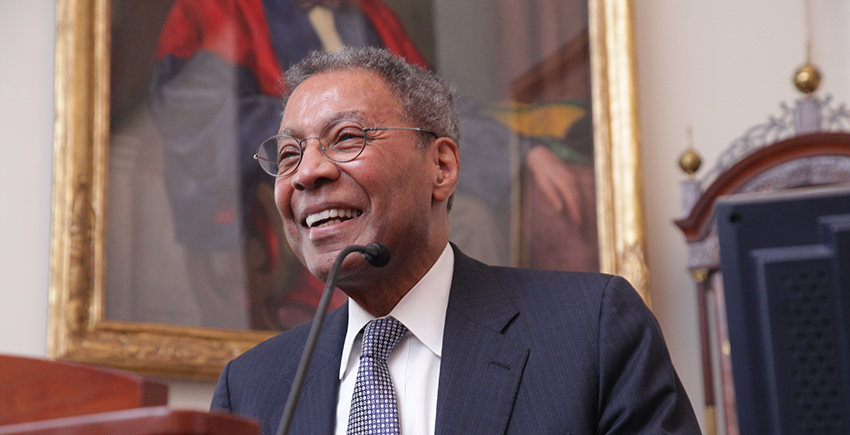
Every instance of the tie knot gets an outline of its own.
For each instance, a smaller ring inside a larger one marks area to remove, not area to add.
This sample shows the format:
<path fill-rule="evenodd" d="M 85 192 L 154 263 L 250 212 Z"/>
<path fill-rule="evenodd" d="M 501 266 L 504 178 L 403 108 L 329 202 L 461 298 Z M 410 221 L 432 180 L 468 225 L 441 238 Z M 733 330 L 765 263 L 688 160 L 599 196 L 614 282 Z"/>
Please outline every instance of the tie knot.
<path fill-rule="evenodd" d="M 396 319 L 392 317 L 372 320 L 365 327 L 362 343 L 361 358 L 366 356 L 385 361 L 392 350 L 407 331 L 407 328 Z"/>

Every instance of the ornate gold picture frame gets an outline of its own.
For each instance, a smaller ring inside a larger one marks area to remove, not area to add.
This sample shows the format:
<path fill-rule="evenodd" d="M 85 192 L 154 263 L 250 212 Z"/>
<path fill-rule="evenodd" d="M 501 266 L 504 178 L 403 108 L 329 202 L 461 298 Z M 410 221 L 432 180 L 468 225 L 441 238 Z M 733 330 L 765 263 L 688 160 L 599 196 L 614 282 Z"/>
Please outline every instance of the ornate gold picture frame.
<path fill-rule="evenodd" d="M 225 363 L 275 332 L 201 328 L 168 324 L 115 321 L 104 317 L 106 262 L 106 201 L 109 142 L 110 0 L 58 0 L 57 17 L 56 111 L 54 165 L 54 182 L 48 356 L 104 365 L 155 375 L 205 379 L 215 379 Z M 648 303 L 648 275 L 644 255 L 644 231 L 639 156 L 639 135 L 637 114 L 631 0 L 590 0 L 588 5 L 597 219 L 601 271 L 626 276 Z"/>

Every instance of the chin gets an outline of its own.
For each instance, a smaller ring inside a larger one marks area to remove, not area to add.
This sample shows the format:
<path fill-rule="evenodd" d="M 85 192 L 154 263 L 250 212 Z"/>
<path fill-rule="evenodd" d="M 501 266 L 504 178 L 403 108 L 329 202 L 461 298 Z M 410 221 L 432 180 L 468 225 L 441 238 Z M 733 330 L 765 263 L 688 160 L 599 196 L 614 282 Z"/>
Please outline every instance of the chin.
<path fill-rule="evenodd" d="M 337 287 L 344 289 L 349 287 L 349 285 L 359 282 L 365 279 L 370 282 L 374 281 L 373 274 L 377 269 L 366 262 L 360 253 L 356 252 L 352 252 L 346 258 L 337 274 Z M 308 270 L 317 278 L 323 282 L 327 282 L 334 262 L 336 259 L 336 255 L 323 258 L 314 258 L 313 262 L 309 263 Z"/>
<path fill-rule="evenodd" d="M 310 273 L 322 282 L 326 282 L 330 272 L 333 263 L 333 259 L 327 262 L 323 261 L 319 261 L 314 259 L 314 260 L 309 262 L 305 264 Z"/>

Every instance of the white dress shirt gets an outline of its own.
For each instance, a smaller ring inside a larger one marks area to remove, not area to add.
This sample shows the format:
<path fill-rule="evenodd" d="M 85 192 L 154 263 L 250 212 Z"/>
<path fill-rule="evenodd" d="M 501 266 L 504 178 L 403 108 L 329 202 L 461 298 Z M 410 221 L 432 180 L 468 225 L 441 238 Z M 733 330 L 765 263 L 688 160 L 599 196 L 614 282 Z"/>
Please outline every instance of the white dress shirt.
<path fill-rule="evenodd" d="M 416 285 L 402 298 L 389 314 L 407 327 L 409 332 L 401 339 L 388 358 L 388 366 L 396 392 L 399 409 L 400 433 L 404 435 L 434 434 L 442 342 L 445 319 L 454 266 L 454 254 L 448 243 L 438 260 Z M 362 335 L 361 330 L 374 317 L 349 298 L 349 316 L 347 332 L 341 358 L 339 399 L 337 406 L 335 435 L 345 435 L 347 427 L 352 397 L 358 369 Z"/>

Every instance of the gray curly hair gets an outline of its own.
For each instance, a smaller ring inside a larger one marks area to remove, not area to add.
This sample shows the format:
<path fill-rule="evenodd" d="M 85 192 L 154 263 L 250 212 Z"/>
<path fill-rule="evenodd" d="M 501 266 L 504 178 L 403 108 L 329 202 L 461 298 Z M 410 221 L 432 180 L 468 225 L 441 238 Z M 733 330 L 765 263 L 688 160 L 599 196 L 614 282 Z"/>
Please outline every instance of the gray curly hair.
<path fill-rule="evenodd" d="M 282 95 L 284 109 L 292 91 L 303 82 L 312 76 L 323 72 L 363 70 L 375 73 L 387 83 L 400 104 L 405 118 L 415 126 L 434 131 L 439 137 L 447 137 L 459 144 L 460 138 L 460 130 L 453 89 L 442 80 L 436 73 L 410 64 L 387 50 L 373 47 L 345 47 L 336 51 L 314 51 L 302 60 L 288 69 L 284 76 L 285 90 Z"/>

